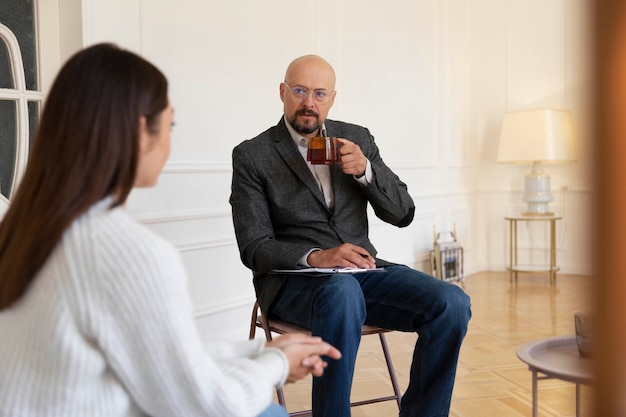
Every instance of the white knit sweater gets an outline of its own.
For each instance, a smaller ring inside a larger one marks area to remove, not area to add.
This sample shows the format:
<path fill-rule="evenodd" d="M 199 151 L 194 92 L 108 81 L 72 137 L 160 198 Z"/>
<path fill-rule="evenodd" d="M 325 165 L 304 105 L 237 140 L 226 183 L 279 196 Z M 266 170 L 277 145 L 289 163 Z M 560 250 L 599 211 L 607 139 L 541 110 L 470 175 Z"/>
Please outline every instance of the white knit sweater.
<path fill-rule="evenodd" d="M 186 276 L 178 252 L 167 242 L 136 222 L 121 208 L 109 210 L 110 200 L 106 199 L 94 206 L 69 228 L 25 294 L 12 308 L 0 311 L 0 416 L 57 417 L 178 416 L 255 416 L 270 404 L 274 387 L 285 382 L 289 364 L 280 350 L 263 348 L 263 341 L 223 342 L 201 344 L 193 319 L 191 302 L 186 287 Z"/>

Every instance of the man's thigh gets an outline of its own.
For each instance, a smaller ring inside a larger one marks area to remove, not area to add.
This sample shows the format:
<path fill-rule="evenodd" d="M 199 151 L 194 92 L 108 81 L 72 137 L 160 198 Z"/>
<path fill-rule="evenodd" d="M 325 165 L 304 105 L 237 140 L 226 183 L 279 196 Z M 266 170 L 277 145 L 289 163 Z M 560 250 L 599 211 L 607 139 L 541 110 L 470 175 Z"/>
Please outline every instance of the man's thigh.
<path fill-rule="evenodd" d="M 287 322 L 311 329 L 313 325 L 313 311 L 327 311 L 327 315 L 355 314 L 357 318 L 365 314 L 365 302 L 359 282 L 353 274 L 338 274 L 314 276 L 307 274 L 297 274 L 289 276 L 277 296 L 270 309 L 270 315 Z M 322 309 L 322 305 L 327 306 Z"/>
<path fill-rule="evenodd" d="M 366 324 L 402 331 L 417 331 L 425 323 L 437 315 L 450 299 L 458 296 L 459 288 L 422 272 L 403 265 L 396 265 L 385 268 L 385 272 L 375 272 L 356 275 L 361 286 L 364 296 L 367 312 Z"/>

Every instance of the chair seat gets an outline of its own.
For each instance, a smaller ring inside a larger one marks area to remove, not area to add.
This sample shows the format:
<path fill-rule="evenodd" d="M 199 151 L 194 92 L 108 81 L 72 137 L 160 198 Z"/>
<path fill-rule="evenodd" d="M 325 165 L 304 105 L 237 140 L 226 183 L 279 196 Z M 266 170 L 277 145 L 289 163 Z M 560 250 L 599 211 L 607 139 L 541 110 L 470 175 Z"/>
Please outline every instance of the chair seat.
<path fill-rule="evenodd" d="M 264 330 L 267 342 L 272 340 L 272 333 L 280 334 L 295 333 L 300 333 L 311 334 L 310 329 L 302 327 L 279 320 L 273 319 L 267 320 L 263 314 L 257 300 L 253 307 L 249 338 L 254 340 L 256 333 L 256 328 L 260 328 Z M 394 393 L 389 396 L 378 397 L 361 401 L 351 403 L 351 407 L 387 401 L 396 401 L 399 409 L 401 396 L 397 380 L 386 340 L 385 333 L 392 331 L 392 330 L 370 325 L 364 325 L 362 328 L 362 335 L 367 335 L 378 334 L 385 359 Z M 277 388 L 277 393 L 279 404 L 286 408 L 284 394 L 282 388 Z M 289 416 L 302 416 L 311 414 L 311 410 L 304 410 L 289 413 Z"/>
<path fill-rule="evenodd" d="M 282 321 L 273 319 L 269 319 L 269 327 L 271 332 L 279 334 L 294 333 L 298 333 L 311 334 L 311 330 L 299 326 Z M 363 325 L 362 330 L 362 335 L 367 335 L 383 333 L 390 332 L 391 330 L 375 326 Z M 259 313 L 258 318 L 259 321 L 266 319 Z M 263 328 L 263 324 L 255 327 Z"/>

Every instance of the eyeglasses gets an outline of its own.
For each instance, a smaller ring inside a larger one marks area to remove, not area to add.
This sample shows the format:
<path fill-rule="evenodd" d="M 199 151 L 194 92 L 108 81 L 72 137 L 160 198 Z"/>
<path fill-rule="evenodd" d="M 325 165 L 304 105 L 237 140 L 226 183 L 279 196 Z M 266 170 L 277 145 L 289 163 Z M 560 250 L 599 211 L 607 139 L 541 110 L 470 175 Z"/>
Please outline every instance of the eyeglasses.
<path fill-rule="evenodd" d="M 303 101 L 307 99 L 311 92 L 314 100 L 321 104 L 326 103 L 329 99 L 331 95 L 326 89 L 317 89 L 310 91 L 305 87 L 301 86 L 297 86 L 291 87 L 285 82 L 284 82 L 291 94 L 294 99 L 297 100 Z"/>

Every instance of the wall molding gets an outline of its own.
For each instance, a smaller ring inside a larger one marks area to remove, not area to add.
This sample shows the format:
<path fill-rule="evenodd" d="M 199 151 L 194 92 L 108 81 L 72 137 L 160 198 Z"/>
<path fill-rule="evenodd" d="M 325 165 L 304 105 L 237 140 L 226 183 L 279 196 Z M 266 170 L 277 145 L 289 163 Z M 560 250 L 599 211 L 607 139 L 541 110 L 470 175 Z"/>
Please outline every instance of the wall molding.
<path fill-rule="evenodd" d="M 235 237 L 231 239 L 221 239 L 207 240 L 177 244 L 173 245 L 181 252 L 189 252 L 215 248 L 232 246 L 236 245 Z"/>
<path fill-rule="evenodd" d="M 168 223 L 200 220 L 230 218 L 231 216 L 231 212 L 229 208 L 224 207 L 217 210 L 207 210 L 185 211 L 178 211 L 169 214 L 165 212 L 157 212 L 149 214 L 142 214 L 135 216 L 136 220 L 143 224 L 149 224 Z"/>
<path fill-rule="evenodd" d="M 211 316 L 222 313 L 243 308 L 250 308 L 253 304 L 256 298 L 247 296 L 248 297 L 244 297 L 232 298 L 225 302 L 195 309 L 194 310 L 194 319 L 201 319 L 205 317 Z"/>
<path fill-rule="evenodd" d="M 437 164 L 420 165 L 401 160 L 396 162 L 392 160 L 386 160 L 385 164 L 393 171 L 400 170 L 411 170 L 416 171 L 435 170 L 440 168 L 441 166 Z"/>
<path fill-rule="evenodd" d="M 202 174 L 225 173 L 232 173 L 232 167 L 230 163 L 206 162 L 201 163 L 195 162 L 172 162 L 165 165 L 162 171 L 162 174 Z"/>
<path fill-rule="evenodd" d="M 523 195 L 526 191 L 523 189 L 494 189 L 476 190 L 472 193 L 479 194 L 518 194 Z M 571 185 L 567 191 L 555 190 L 551 190 L 552 195 L 559 195 L 563 193 L 568 194 L 590 194 L 594 192 L 593 188 L 590 187 L 572 188 Z"/>

